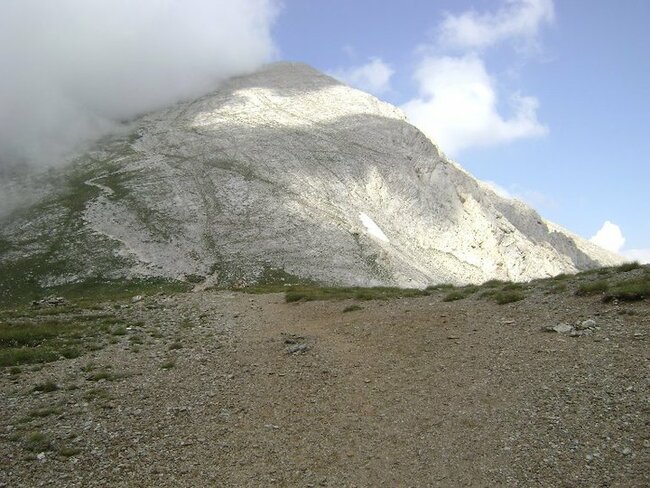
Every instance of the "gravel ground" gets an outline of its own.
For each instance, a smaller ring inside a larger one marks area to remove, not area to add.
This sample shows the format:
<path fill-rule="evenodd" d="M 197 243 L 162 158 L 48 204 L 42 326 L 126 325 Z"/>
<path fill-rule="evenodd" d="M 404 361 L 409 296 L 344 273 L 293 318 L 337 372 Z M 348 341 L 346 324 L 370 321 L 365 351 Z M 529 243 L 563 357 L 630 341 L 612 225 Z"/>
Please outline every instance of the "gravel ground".
<path fill-rule="evenodd" d="M 276 486 L 389 487 L 461 486 L 638 487 L 650 485 L 649 302 L 603 304 L 597 296 L 577 297 L 570 293 L 551 294 L 533 287 L 523 301 L 502 305 L 477 296 L 453 302 L 442 302 L 443 293 L 424 297 L 362 302 L 354 301 L 286 303 L 282 294 L 253 295 L 231 292 L 205 292 L 149 297 L 117 308 L 111 303 L 104 307 L 133 324 L 123 336 L 112 336 L 102 348 L 76 358 L 21 369 L 20 373 L 0 369 L 0 487 L 119 487 L 259 487 Z M 541 330 L 563 323 L 579 327 L 572 334 Z M 59 389 L 49 392 L 34 392 L 35 385 L 53 381 Z M 352 304 L 362 308 L 344 312 Z"/>

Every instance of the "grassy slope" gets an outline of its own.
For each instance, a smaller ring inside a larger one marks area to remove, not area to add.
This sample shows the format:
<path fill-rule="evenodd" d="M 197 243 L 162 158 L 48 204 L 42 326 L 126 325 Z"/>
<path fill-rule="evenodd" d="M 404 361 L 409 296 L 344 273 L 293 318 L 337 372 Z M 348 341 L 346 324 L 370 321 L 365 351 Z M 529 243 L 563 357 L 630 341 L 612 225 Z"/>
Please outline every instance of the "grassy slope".
<path fill-rule="evenodd" d="M 67 305 L 56 307 L 35 307 L 23 305 L 12 309 L 0 310 L 0 367 L 18 367 L 23 364 L 44 363 L 61 359 L 78 357 L 88 351 L 103 347 L 113 336 L 126 334 L 126 325 L 111 312 L 116 303 L 138 294 L 170 293 L 187 291 L 189 285 L 157 280 L 139 281 L 85 283 L 56 288 L 69 299 Z M 615 268 L 605 268 L 571 276 L 565 275 L 523 284 L 491 281 L 479 286 L 454 287 L 449 285 L 437 285 L 422 290 L 379 287 L 371 288 L 339 287 L 321 287 L 308 283 L 298 283 L 297 278 L 279 270 L 267 270 L 258 286 L 240 289 L 249 293 L 285 292 L 286 302 L 320 300 L 385 300 L 407 297 L 436 296 L 443 301 L 463 300 L 471 297 L 475 300 L 493 300 L 501 305 L 527 299 L 541 292 L 545 294 L 569 293 L 585 297 L 600 296 L 603 301 L 618 300 L 622 302 L 650 298 L 650 266 L 642 267 L 637 264 L 629 264 Z M 344 312 L 361 309 L 358 305 L 350 305 Z"/>

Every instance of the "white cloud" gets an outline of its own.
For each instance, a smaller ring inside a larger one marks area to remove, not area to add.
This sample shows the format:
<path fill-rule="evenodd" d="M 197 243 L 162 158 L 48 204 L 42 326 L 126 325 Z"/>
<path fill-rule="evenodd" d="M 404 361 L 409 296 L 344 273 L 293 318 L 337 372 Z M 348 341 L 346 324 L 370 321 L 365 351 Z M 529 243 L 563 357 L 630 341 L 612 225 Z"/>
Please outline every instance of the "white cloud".
<path fill-rule="evenodd" d="M 619 226 L 609 221 L 605 221 L 601 228 L 594 236 L 590 238 L 590 241 L 609 251 L 616 253 L 620 252 L 625 242 L 625 238 L 623 235 Z"/>
<path fill-rule="evenodd" d="M 414 76 L 419 88 L 418 96 L 401 106 L 412 122 L 433 140 L 447 153 L 455 157 L 465 148 L 505 144 L 519 139 L 544 136 L 549 130 L 537 119 L 538 99 L 515 92 L 503 95 L 498 92 L 499 83 L 489 74 L 481 53 L 486 49 L 507 41 L 516 47 L 536 45 L 541 27 L 554 20 L 554 6 L 552 0 L 503 0 L 501 8 L 493 12 L 476 13 L 473 9 L 456 15 L 448 14 L 438 27 L 436 41 L 431 45 L 420 49 L 422 56 Z M 504 98 L 509 111 L 505 113 L 500 112 L 500 98 Z"/>
<path fill-rule="evenodd" d="M 277 12 L 276 0 L 140 0 L 136 2 L 122 0 L 3 0 L 0 18 L 0 60 L 2 67 L 0 82 L 0 166 L 26 160 L 47 162 L 62 156 L 79 144 L 112 130 L 118 122 L 183 99 L 198 96 L 214 88 L 218 81 L 230 76 L 251 71 L 272 58 L 275 50 L 271 37 L 271 27 Z"/>
<path fill-rule="evenodd" d="M 337 70 L 329 74 L 342 82 L 359 89 L 365 91 L 375 94 L 380 94 L 385 92 L 390 89 L 390 80 L 395 71 L 380 58 L 371 58 L 367 63 L 359 66 Z"/>
<path fill-rule="evenodd" d="M 521 39 L 533 44 L 541 26 L 554 20 L 554 6 L 552 0 L 508 0 L 502 8 L 495 12 L 479 13 L 473 10 L 456 15 L 448 14 L 438 30 L 438 44 L 445 47 L 466 50 L 482 49 L 508 39 Z"/>
<path fill-rule="evenodd" d="M 544 136 L 549 130 L 537 120 L 538 102 L 536 98 L 512 94 L 509 99 L 512 114 L 506 118 L 498 112 L 498 99 L 494 82 L 488 73 L 482 60 L 475 55 L 470 54 L 462 57 L 427 57 L 422 60 L 415 74 L 415 78 L 419 86 L 419 97 L 404 104 L 402 108 L 412 122 L 433 140 L 437 142 L 444 151 L 453 156 L 468 147 L 497 145 L 522 138 Z"/>
<path fill-rule="evenodd" d="M 637 261 L 642 264 L 650 264 L 650 249 L 631 249 L 622 251 L 622 255 L 628 258 L 633 261 Z"/>

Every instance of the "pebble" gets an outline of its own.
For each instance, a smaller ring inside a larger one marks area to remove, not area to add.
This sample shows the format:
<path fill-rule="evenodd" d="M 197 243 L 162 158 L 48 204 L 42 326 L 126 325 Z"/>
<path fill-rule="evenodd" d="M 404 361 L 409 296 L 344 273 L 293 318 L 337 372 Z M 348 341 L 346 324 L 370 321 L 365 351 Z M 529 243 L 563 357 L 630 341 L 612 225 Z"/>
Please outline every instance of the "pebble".
<path fill-rule="evenodd" d="M 309 349 L 308 345 L 303 343 L 304 344 L 296 344 L 288 348 L 287 351 L 288 354 L 300 354 L 304 353 Z"/>

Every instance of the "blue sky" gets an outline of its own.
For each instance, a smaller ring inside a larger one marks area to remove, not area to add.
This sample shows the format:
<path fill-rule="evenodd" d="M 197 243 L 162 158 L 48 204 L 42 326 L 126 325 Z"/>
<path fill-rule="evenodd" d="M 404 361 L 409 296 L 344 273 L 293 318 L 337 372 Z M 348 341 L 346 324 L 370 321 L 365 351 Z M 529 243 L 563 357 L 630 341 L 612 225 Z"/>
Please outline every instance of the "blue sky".
<path fill-rule="evenodd" d="M 644 260 L 650 259 L 650 106 L 650 30 L 650 2 L 643 0 L 607 1 L 603 0 L 419 1 L 384 2 L 365 0 L 285 0 L 273 27 L 273 37 L 281 59 L 303 61 L 404 108 L 411 120 L 438 142 L 446 153 L 476 176 L 492 183 L 505 193 L 527 201 L 544 216 L 589 239 L 600 230 L 599 244 Z"/>

